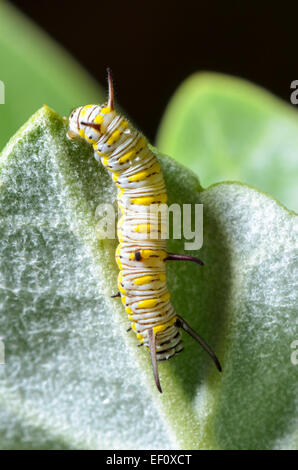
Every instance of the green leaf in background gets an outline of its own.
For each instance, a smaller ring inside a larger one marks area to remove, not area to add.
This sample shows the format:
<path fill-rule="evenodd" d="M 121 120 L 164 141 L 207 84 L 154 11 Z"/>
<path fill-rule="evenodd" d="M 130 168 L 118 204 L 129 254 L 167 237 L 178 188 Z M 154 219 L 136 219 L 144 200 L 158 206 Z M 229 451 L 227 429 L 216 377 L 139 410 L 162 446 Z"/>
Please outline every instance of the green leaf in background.
<path fill-rule="evenodd" d="M 8 140 L 27 119 L 39 108 L 45 104 L 54 108 L 61 114 L 68 116 L 70 112 L 75 106 L 92 102 L 103 102 L 105 98 L 105 93 L 97 83 L 59 46 L 34 24 L 13 7 L 1 0 L 0 5 L 0 62 L 1 66 L 0 77 L 5 86 L 5 104 L 0 105 L 0 148 L 1 150 Z"/>
<path fill-rule="evenodd" d="M 298 218 L 269 197 L 245 185 L 223 183 L 201 191 L 196 177 L 188 170 L 166 157 L 159 157 L 164 170 L 170 203 L 204 203 L 204 245 L 199 255 L 205 263 L 203 269 L 192 263 L 171 263 L 168 267 L 168 284 L 176 311 L 191 323 L 212 346 L 222 362 L 223 372 L 219 374 L 210 359 L 191 338 L 185 337 L 185 351 L 176 358 L 160 364 L 160 375 L 164 393 L 160 396 L 155 387 L 148 353 L 137 348 L 135 335 L 126 333 L 128 322 L 121 301 L 109 297 L 116 289 L 117 269 L 114 257 L 115 241 L 98 239 L 96 210 L 98 203 L 115 201 L 115 190 L 109 176 L 94 160 L 91 147 L 82 141 L 70 142 L 65 138 L 67 123 L 49 108 L 43 108 L 20 131 L 5 148 L 1 157 L 0 226 L 1 284 L 1 336 L 5 345 L 6 365 L 0 367 L 0 444 L 2 448 L 172 448 L 267 449 L 297 447 L 297 388 L 298 368 L 291 362 L 292 344 L 297 338 Z M 184 240 L 169 242 L 169 251 L 182 252 Z"/>
<path fill-rule="evenodd" d="M 169 104 L 159 130 L 157 141 L 157 147 L 194 171 L 200 178 L 201 184 L 205 187 L 220 181 L 231 180 L 240 181 L 254 186 L 271 195 L 291 209 L 298 211 L 298 114 L 294 107 L 286 104 L 260 88 L 242 80 L 214 73 L 198 73 L 187 79 L 177 91 Z"/>

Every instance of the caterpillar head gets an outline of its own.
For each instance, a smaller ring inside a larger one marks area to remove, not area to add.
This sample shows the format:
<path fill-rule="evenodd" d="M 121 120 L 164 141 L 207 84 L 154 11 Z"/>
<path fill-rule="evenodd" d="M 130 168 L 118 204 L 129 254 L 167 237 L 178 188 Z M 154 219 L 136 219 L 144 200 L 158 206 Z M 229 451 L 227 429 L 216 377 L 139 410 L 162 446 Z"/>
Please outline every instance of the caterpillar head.
<path fill-rule="evenodd" d="M 88 142 L 93 143 L 97 142 L 106 131 L 107 127 L 114 118 L 116 114 L 114 110 L 110 108 L 107 104 L 102 105 L 89 105 L 78 107 L 71 112 L 69 119 L 69 128 L 66 136 L 71 139 L 75 138 L 78 136 L 85 138 Z"/>
<path fill-rule="evenodd" d="M 107 127 L 116 115 L 114 108 L 114 92 L 112 79 L 110 70 L 108 68 L 108 73 L 109 95 L 108 102 L 100 106 L 98 105 L 89 105 L 78 107 L 71 112 L 69 119 L 69 128 L 66 136 L 71 139 L 75 138 L 78 136 L 85 138 L 88 142 L 93 143 L 97 142 L 106 131 Z"/>

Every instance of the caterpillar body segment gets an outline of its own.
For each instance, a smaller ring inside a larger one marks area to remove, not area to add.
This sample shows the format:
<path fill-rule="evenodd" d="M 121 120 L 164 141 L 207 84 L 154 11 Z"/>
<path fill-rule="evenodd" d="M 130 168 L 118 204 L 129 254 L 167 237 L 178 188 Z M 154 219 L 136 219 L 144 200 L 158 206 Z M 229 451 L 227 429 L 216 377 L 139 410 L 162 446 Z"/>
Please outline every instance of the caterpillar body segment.
<path fill-rule="evenodd" d="M 87 105 L 76 108 L 70 115 L 68 137 L 73 138 L 80 136 L 93 145 L 95 158 L 101 162 L 111 174 L 112 178 L 118 189 L 117 199 L 121 214 L 117 227 L 119 244 L 116 250 L 116 261 L 119 267 L 118 292 L 113 297 L 120 296 L 133 330 L 139 340 L 150 352 L 153 371 L 157 388 L 161 392 L 157 366 L 157 362 L 168 359 L 183 350 L 181 328 L 193 336 L 204 348 L 213 359 L 218 368 L 219 363 L 215 355 L 206 344 L 176 313 L 171 303 L 166 281 L 165 261 L 174 259 L 195 261 L 200 264 L 204 264 L 195 258 L 167 253 L 166 240 L 161 237 L 161 233 L 166 223 L 164 211 L 160 211 L 158 215 L 151 209 L 167 202 L 166 188 L 160 165 L 143 135 L 131 126 L 125 118 L 116 113 L 114 106 L 114 95 L 111 77 L 109 73 L 109 101 L 103 105 Z"/>

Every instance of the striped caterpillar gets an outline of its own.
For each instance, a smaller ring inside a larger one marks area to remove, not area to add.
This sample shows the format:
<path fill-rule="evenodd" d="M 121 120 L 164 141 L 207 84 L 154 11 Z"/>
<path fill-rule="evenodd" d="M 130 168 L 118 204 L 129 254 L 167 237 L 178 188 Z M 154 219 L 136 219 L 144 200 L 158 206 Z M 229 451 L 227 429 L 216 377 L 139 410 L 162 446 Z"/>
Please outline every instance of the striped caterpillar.
<path fill-rule="evenodd" d="M 114 93 L 111 75 L 108 70 L 109 95 L 108 102 L 102 105 L 88 105 L 79 107 L 73 110 L 69 118 L 68 138 L 72 139 L 80 136 L 93 145 L 95 157 L 112 173 L 112 178 L 118 189 L 118 204 L 122 215 L 118 222 L 117 231 L 119 242 L 116 252 L 116 261 L 119 268 L 118 286 L 119 292 L 112 297 L 120 297 L 131 322 L 131 327 L 139 340 L 150 352 L 153 372 L 157 389 L 162 393 L 158 372 L 157 361 L 167 360 L 182 351 L 183 347 L 180 330 L 181 328 L 193 337 L 209 354 L 220 372 L 221 366 L 215 354 L 205 342 L 175 311 L 170 301 L 170 295 L 167 289 L 166 280 L 165 262 L 169 260 L 187 260 L 203 264 L 198 258 L 168 253 L 166 249 L 166 240 L 160 239 L 158 227 L 164 223 L 162 214 L 157 225 L 150 210 L 150 206 L 167 203 L 166 189 L 160 165 L 143 135 L 132 127 L 129 122 L 117 113 L 114 108 Z M 156 226 L 156 236 L 151 229 Z"/>

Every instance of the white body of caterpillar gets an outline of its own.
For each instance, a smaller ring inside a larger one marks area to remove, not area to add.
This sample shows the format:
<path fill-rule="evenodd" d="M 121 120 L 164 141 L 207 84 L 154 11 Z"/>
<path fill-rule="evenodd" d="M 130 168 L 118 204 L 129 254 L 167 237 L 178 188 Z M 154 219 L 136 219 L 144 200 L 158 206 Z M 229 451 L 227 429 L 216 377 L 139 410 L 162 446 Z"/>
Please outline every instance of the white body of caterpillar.
<path fill-rule="evenodd" d="M 118 234 L 119 244 L 116 251 L 116 259 L 119 269 L 118 288 L 132 327 L 140 342 L 149 349 L 157 388 L 161 393 L 156 361 L 168 359 L 183 349 L 180 331 L 181 327 L 193 336 L 207 350 L 220 370 L 219 363 L 215 355 L 206 344 L 175 311 L 170 301 L 170 295 L 167 289 L 165 263 L 167 259 L 188 259 L 199 262 L 196 258 L 167 254 L 166 241 L 160 238 L 160 230 L 165 222 L 163 210 L 158 219 L 151 207 L 166 203 L 167 198 L 165 185 L 160 165 L 143 135 L 132 127 L 123 117 L 116 113 L 114 106 L 112 81 L 109 74 L 110 95 L 108 103 L 101 106 L 95 105 L 88 105 L 77 108 L 70 114 L 68 137 L 73 138 L 79 135 L 93 145 L 95 156 L 111 173 L 118 190 L 118 204 L 122 215 L 118 223 Z"/>

